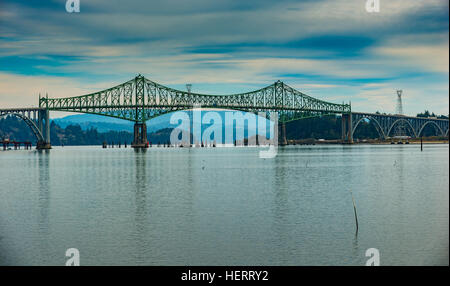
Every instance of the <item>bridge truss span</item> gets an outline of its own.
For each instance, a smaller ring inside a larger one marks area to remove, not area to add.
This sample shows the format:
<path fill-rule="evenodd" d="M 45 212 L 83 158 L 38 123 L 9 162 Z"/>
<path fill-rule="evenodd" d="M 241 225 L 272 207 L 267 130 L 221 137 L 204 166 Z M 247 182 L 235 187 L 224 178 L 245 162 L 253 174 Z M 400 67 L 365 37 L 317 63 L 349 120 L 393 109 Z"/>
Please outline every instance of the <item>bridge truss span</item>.
<path fill-rule="evenodd" d="M 267 87 L 251 92 L 227 95 L 212 95 L 195 93 L 178 90 L 164 86 L 139 75 L 135 78 L 112 88 L 98 92 L 81 96 L 64 98 L 39 98 L 39 107 L 51 110 L 90 113 L 114 117 L 141 123 L 165 113 L 181 110 L 192 109 L 195 105 L 204 108 L 216 108 L 237 110 L 249 112 L 260 112 L 277 111 L 279 115 L 279 122 L 285 122 L 295 120 L 306 116 L 347 113 L 351 112 L 350 104 L 339 104 L 323 101 L 304 94 L 279 81 Z"/>
<path fill-rule="evenodd" d="M 448 136 L 449 120 L 445 119 L 411 117 L 400 115 L 393 115 L 353 112 L 350 104 L 336 104 L 311 97 L 279 81 L 260 89 L 250 92 L 226 95 L 210 95 L 178 90 L 164 86 L 139 75 L 133 79 L 113 87 L 97 92 L 80 96 L 57 98 L 39 97 L 39 108 L 33 109 L 7 110 L 1 110 L 0 116 L 7 114 L 14 114 L 25 120 L 35 134 L 42 149 L 50 148 L 49 111 L 62 111 L 94 114 L 118 118 L 135 122 L 133 147 L 144 148 L 148 147 L 146 121 L 163 114 L 181 110 L 189 110 L 196 107 L 201 107 L 205 109 L 225 109 L 257 113 L 263 111 L 270 120 L 274 110 L 282 128 L 281 143 L 286 142 L 285 123 L 303 118 L 335 114 L 342 116 L 342 143 L 352 143 L 355 131 L 362 121 L 367 119 L 374 124 L 382 139 L 390 138 L 393 128 L 400 123 L 409 129 L 412 137 L 420 137 L 426 125 L 433 125 L 441 136 Z M 28 113 L 37 112 L 39 120 L 32 120 Z"/>

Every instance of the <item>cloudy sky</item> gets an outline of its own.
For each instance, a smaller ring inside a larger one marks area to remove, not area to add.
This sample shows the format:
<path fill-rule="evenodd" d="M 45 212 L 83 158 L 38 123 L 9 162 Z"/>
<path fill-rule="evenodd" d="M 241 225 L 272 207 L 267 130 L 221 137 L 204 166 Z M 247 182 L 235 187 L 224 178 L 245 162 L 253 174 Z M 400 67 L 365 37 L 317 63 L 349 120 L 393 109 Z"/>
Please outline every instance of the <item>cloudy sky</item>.
<path fill-rule="evenodd" d="M 338 103 L 351 101 L 353 110 L 372 112 L 395 112 L 396 89 L 403 89 L 404 113 L 413 115 L 426 109 L 441 114 L 449 114 L 449 27 L 448 0 L 381 0 L 380 13 L 367 13 L 365 9 L 366 0 L 321 0 L 307 1 L 279 0 L 275 1 L 259 0 L 81 0 L 81 12 L 69 14 L 65 9 L 66 0 L 0 0 L 0 107 L 37 106 L 38 93 L 48 93 L 50 97 L 67 97 L 98 91 L 126 81 L 140 73 L 157 82 L 175 88 L 184 89 L 185 83 L 192 83 L 194 92 L 218 94 L 248 91 L 266 86 L 278 80 L 314 97 Z"/>

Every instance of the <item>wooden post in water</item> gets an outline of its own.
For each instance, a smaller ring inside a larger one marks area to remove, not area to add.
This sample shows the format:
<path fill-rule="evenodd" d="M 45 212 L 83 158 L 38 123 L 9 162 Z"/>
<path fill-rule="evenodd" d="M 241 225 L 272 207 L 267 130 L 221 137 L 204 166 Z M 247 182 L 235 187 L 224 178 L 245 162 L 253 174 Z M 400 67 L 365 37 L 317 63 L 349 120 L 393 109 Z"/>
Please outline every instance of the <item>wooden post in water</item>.
<path fill-rule="evenodd" d="M 350 189 L 350 191 L 352 198 L 353 205 L 355 218 L 356 226 L 356 233 L 355 233 L 357 236 L 359 228 L 357 214 L 356 207 L 352 191 Z"/>
<path fill-rule="evenodd" d="M 423 151 L 423 138 L 421 135 L 421 151 Z"/>

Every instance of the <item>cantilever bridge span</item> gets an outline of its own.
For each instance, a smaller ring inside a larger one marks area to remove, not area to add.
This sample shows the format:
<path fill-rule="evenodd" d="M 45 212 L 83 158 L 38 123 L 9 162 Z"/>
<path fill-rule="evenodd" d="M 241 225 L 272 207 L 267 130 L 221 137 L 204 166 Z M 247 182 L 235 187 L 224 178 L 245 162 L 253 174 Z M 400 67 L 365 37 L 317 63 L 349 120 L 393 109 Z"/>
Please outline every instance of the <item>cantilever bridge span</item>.
<path fill-rule="evenodd" d="M 133 147 L 142 148 L 147 146 L 146 121 L 157 116 L 174 111 L 192 109 L 195 105 L 204 108 L 214 108 L 229 109 L 250 112 L 266 112 L 269 119 L 271 112 L 275 111 L 281 126 L 281 143 L 286 143 L 285 130 L 285 123 L 291 121 L 307 117 L 335 114 L 342 114 L 342 140 L 349 143 L 353 142 L 353 135 L 357 127 L 362 120 L 367 119 L 374 123 L 382 138 L 388 138 L 394 124 L 405 121 L 412 127 L 414 137 L 418 136 L 427 124 L 437 125 L 442 134 L 448 134 L 448 120 L 429 119 L 401 116 L 382 115 L 366 113 L 352 113 L 351 104 L 338 104 L 317 99 L 296 90 L 280 81 L 261 89 L 251 92 L 228 95 L 211 95 L 194 93 L 177 90 L 158 84 L 140 75 L 131 80 L 111 88 L 94 93 L 75 97 L 57 98 L 39 97 L 39 108 L 33 109 L 0 109 L 0 116 L 13 114 L 24 119 L 33 131 L 38 139 L 38 148 L 44 149 L 50 148 L 49 111 L 61 111 L 96 114 L 118 118 L 135 122 Z M 30 112 L 38 116 L 37 120 L 31 119 Z"/>
<path fill-rule="evenodd" d="M 230 109 L 249 112 L 264 112 L 277 111 L 279 122 L 283 123 L 305 117 L 316 116 L 327 114 L 339 114 L 352 112 L 350 104 L 336 104 L 313 98 L 298 91 L 279 81 L 267 87 L 251 92 L 228 95 L 210 95 L 187 92 L 173 89 L 154 82 L 140 75 L 134 79 L 109 89 L 81 96 L 66 98 L 39 98 L 39 106 L 48 110 L 77 112 L 103 115 L 128 120 L 135 122 L 133 147 L 147 147 L 146 127 L 145 122 L 150 119 L 169 112 L 190 109 L 197 105 L 203 108 L 217 108 Z"/>

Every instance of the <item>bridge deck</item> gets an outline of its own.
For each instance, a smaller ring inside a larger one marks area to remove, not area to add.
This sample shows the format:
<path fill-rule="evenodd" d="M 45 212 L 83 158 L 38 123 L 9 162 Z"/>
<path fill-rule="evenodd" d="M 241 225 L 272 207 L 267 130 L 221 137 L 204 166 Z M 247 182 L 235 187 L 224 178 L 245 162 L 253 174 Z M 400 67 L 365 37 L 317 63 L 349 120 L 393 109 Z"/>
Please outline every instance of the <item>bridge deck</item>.
<path fill-rule="evenodd" d="M 405 115 L 391 114 L 381 114 L 375 113 L 357 112 L 353 112 L 353 111 L 350 113 L 357 115 L 377 116 L 384 117 L 396 118 L 413 119 L 432 120 L 449 121 L 449 119 L 438 118 L 426 117 L 409 116 Z"/>
<path fill-rule="evenodd" d="M 45 108 L 35 107 L 31 107 L 29 108 L 2 108 L 1 107 L 0 112 L 10 112 L 8 113 L 15 112 L 21 112 L 34 111 L 38 111 L 45 110 Z"/>

